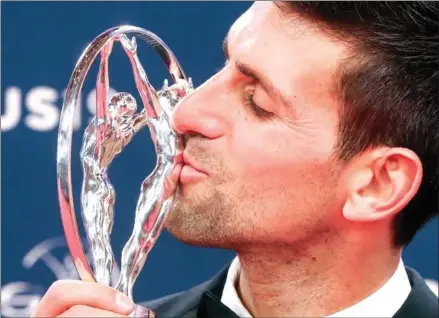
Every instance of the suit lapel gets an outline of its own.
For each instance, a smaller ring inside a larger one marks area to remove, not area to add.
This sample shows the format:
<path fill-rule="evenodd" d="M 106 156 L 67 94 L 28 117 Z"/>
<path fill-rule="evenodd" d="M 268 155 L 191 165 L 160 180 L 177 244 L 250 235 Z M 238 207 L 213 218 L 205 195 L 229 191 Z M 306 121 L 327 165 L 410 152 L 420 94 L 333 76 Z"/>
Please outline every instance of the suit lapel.
<path fill-rule="evenodd" d="M 207 317 L 204 315 L 208 313 L 212 314 L 212 310 L 209 308 L 217 308 L 217 305 L 222 304 L 220 300 L 230 264 L 229 264 L 224 267 L 211 279 L 199 285 L 194 287 L 189 290 L 140 304 L 153 310 L 158 318 L 175 317 L 193 318 L 202 313 L 201 317 Z M 203 310 L 199 310 L 200 306 L 204 308 Z M 219 304 L 214 301 L 218 300 Z"/>
<path fill-rule="evenodd" d="M 174 317 L 193 318 L 203 318 L 207 317 L 214 318 L 238 318 L 236 314 L 221 302 L 222 293 L 227 276 L 229 264 L 210 280 L 187 291 L 142 304 L 144 306 L 153 310 L 156 314 L 158 318 Z M 428 318 L 438 318 L 438 300 L 417 272 L 409 268 L 406 268 L 412 288 L 412 290 L 406 301 L 393 318 L 407 318 L 411 317 Z"/>
<path fill-rule="evenodd" d="M 412 289 L 408 297 L 404 303 L 395 315 L 394 318 L 407 318 L 411 317 L 428 318 L 438 317 L 438 299 L 429 288 L 422 277 L 415 271 L 413 269 L 406 267 L 407 274 L 408 274 Z"/>
<path fill-rule="evenodd" d="M 214 294 L 210 291 L 205 291 L 201 299 L 200 305 L 198 309 L 197 316 L 199 318 L 203 317 L 216 318 L 239 318 L 232 310 L 223 304 L 218 296 Z"/>

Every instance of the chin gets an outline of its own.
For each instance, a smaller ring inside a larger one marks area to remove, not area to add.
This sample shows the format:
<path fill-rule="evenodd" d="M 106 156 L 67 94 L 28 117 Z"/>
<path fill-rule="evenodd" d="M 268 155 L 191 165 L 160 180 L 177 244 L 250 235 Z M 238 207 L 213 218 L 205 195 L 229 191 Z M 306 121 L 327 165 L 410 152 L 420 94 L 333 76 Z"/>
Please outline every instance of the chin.
<path fill-rule="evenodd" d="M 186 244 L 202 247 L 221 247 L 223 243 L 222 231 L 221 227 L 215 219 L 210 210 L 204 210 L 202 214 L 197 208 L 191 208 L 186 205 L 183 206 L 179 205 L 177 209 L 173 209 L 167 216 L 164 226 L 171 235 L 180 241 Z"/>
<path fill-rule="evenodd" d="M 200 247 L 216 247 L 211 243 L 211 238 L 207 237 L 206 233 L 202 231 L 197 230 L 197 228 L 190 226 L 185 222 L 182 223 L 181 220 L 172 219 L 173 218 L 168 218 L 164 226 L 168 232 L 175 238 L 181 242 L 190 245 Z"/>
<path fill-rule="evenodd" d="M 206 247 L 227 248 L 245 231 L 248 222 L 240 218 L 235 200 L 231 200 L 231 195 L 227 193 L 223 193 L 220 188 L 204 183 L 195 183 L 191 184 L 186 184 L 178 188 L 173 208 L 170 210 L 165 222 L 165 227 L 169 233 L 179 240 L 187 244 Z"/>

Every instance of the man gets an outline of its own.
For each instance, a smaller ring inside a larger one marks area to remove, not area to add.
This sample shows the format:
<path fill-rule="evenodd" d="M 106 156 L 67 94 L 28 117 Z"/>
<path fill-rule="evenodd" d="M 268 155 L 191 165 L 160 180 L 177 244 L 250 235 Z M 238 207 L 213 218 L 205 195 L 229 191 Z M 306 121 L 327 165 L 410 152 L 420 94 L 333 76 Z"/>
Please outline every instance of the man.
<path fill-rule="evenodd" d="M 179 104 L 174 114 L 175 129 L 185 137 L 185 164 L 181 172 L 177 206 L 168 216 L 167 229 L 181 241 L 200 246 L 227 248 L 236 251 L 237 258 L 211 281 L 187 291 L 145 304 L 160 317 L 328 317 L 437 317 L 438 300 L 415 271 L 405 267 L 401 259 L 402 250 L 425 223 L 437 214 L 439 112 L 437 104 L 438 46 L 438 4 L 434 2 L 385 3 L 381 2 L 301 2 L 285 3 L 257 2 L 232 25 L 224 45 L 227 62 L 224 68 Z M 58 282 L 51 287 L 35 311 L 33 316 L 127 316 L 133 308 L 131 302 L 110 288 L 96 284 L 79 282 Z"/>

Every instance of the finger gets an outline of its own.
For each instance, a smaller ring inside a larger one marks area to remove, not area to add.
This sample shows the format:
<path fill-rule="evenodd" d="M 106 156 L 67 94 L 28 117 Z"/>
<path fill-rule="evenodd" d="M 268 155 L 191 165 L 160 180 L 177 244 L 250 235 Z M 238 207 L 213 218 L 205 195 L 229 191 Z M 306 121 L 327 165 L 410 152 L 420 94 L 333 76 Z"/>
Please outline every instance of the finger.
<path fill-rule="evenodd" d="M 126 315 L 124 315 L 97 308 L 80 305 L 77 305 L 72 307 L 63 313 L 56 317 L 129 317 Z"/>
<path fill-rule="evenodd" d="M 62 280 L 54 283 L 43 297 L 31 317 L 53 317 L 58 315 L 76 305 L 83 305 L 102 309 L 121 314 L 128 314 L 132 312 L 134 308 L 132 300 L 125 295 L 117 291 L 113 288 L 92 282 Z"/>

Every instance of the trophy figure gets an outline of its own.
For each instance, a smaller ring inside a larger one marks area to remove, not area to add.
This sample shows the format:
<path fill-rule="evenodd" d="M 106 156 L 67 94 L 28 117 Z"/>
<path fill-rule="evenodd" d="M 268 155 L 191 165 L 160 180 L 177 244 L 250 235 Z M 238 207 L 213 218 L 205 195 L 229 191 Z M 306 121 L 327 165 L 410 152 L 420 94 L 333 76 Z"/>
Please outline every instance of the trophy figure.
<path fill-rule="evenodd" d="M 96 94 L 96 104 L 99 110 L 97 118 L 93 118 L 84 133 L 83 144 L 80 155 L 82 163 L 84 176 L 81 199 L 81 209 L 88 240 L 89 240 L 93 256 L 96 279 L 101 284 L 109 285 L 111 280 L 111 274 L 114 264 L 114 255 L 110 243 L 110 237 L 113 225 L 114 214 L 115 192 L 108 176 L 108 168 L 112 161 L 132 139 L 135 134 L 146 125 L 146 116 L 144 111 L 136 115 L 137 105 L 135 99 L 127 93 L 117 93 L 111 98 L 107 107 L 107 96 L 109 87 L 108 78 L 108 59 L 114 42 L 110 42 L 101 52 L 101 61 L 98 74 Z"/>
<path fill-rule="evenodd" d="M 132 66 L 136 85 L 148 115 L 148 122 L 157 155 L 157 165 L 153 172 L 142 182 L 140 194 L 136 207 L 134 227 L 132 234 L 122 252 L 122 263 L 126 265 L 122 267 L 119 281 L 116 289 L 132 297 L 132 287 L 143 266 L 157 233 L 158 229 L 163 223 L 163 218 L 169 209 L 170 197 L 174 188 L 169 182 L 173 167 L 169 163 L 176 152 L 178 143 L 176 134 L 171 127 L 170 118 L 171 111 L 177 101 L 178 85 L 171 90 L 165 84 L 159 96 L 149 82 L 146 74 L 137 56 L 137 44 L 134 37 L 131 41 L 123 34 L 120 39 L 124 49 L 128 56 Z M 159 99 L 164 94 L 173 95 L 171 99 L 165 99 L 161 104 Z"/>
<path fill-rule="evenodd" d="M 193 90 L 192 82 L 186 78 L 176 58 L 163 41 L 154 34 L 146 30 L 130 26 L 120 26 L 106 31 L 97 37 L 85 50 L 78 62 L 69 83 L 61 116 L 58 138 L 57 169 L 59 201 L 63 226 L 70 252 L 81 279 L 110 285 L 114 261 L 114 256 L 110 243 L 110 238 L 113 226 L 114 208 L 116 192 L 111 183 L 108 174 L 108 168 L 113 161 L 139 131 L 146 126 L 149 128 L 157 156 L 156 166 L 152 173 L 146 177 L 141 186 L 135 213 L 133 231 L 122 252 L 120 279 L 115 288 L 132 298 L 132 289 L 150 251 L 161 232 L 168 211 L 172 207 L 176 186 L 171 177 L 178 162 L 181 142 L 171 124 L 172 110 L 181 99 Z M 93 257 L 94 273 L 87 260 L 79 235 L 73 203 L 70 164 L 73 115 L 78 104 L 78 97 L 87 73 L 93 61 L 99 53 L 101 57 L 96 85 L 96 115 L 86 129 L 80 154 L 84 176 L 81 195 L 81 214 Z M 108 93 L 109 84 L 108 63 L 109 57 L 116 41 L 121 43 L 131 63 L 136 85 L 141 97 L 143 109 L 137 114 L 137 104 L 133 96 L 127 93 L 117 93 L 109 98 Z M 175 83 L 169 87 L 166 79 L 159 93 L 152 87 L 137 54 L 137 44 L 135 36 L 130 41 L 125 33 L 134 33 L 149 42 L 162 57 Z M 136 306 L 133 316 L 152 317 L 154 314 L 146 308 Z"/>

